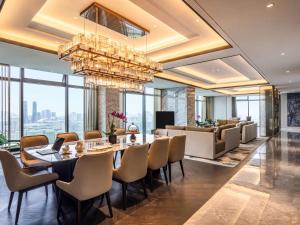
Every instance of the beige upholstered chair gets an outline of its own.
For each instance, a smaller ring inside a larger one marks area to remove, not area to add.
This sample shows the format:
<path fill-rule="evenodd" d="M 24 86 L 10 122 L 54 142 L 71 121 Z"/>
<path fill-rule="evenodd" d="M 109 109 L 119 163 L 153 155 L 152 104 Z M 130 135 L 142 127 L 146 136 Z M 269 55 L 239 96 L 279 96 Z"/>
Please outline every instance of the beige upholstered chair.
<path fill-rule="evenodd" d="M 175 136 L 171 138 L 170 137 L 169 150 L 168 160 L 169 178 L 171 184 L 171 164 L 176 162 L 180 162 L 180 164 L 183 177 L 184 175 L 183 163 L 182 161 L 184 157 L 185 151 L 186 136 L 185 135 L 181 135 L 179 136 Z"/>
<path fill-rule="evenodd" d="M 94 139 L 102 138 L 101 132 L 97 130 L 93 130 L 91 131 L 85 131 L 84 136 L 84 138 L 85 140 Z"/>
<path fill-rule="evenodd" d="M 151 192 L 153 188 L 153 179 L 152 172 L 161 168 L 163 168 L 163 171 L 166 183 L 168 186 L 168 181 L 166 171 L 167 167 L 168 159 L 169 138 L 159 138 L 154 141 L 151 145 L 149 150 L 148 161 L 148 167 L 150 179 L 150 182 Z"/>
<path fill-rule="evenodd" d="M 113 173 L 113 179 L 121 183 L 122 184 L 123 204 L 123 208 L 125 211 L 126 207 L 127 197 L 126 199 L 127 186 L 129 183 L 137 181 L 141 181 L 141 183 L 143 187 L 145 197 L 147 197 L 147 194 L 145 186 L 145 181 L 144 179 L 147 173 L 148 153 L 149 146 L 150 145 L 147 144 L 143 145 L 131 146 L 127 149 L 126 149 L 121 160 L 121 164 L 119 168 L 114 170 Z"/>
<path fill-rule="evenodd" d="M 5 150 L 0 150 L 0 158 L 2 165 L 3 170 L 6 183 L 8 188 L 11 192 L 8 206 L 8 210 L 10 210 L 12 201 L 14 196 L 14 192 L 18 192 L 18 201 L 16 213 L 15 224 L 19 223 L 18 222 L 21 205 L 22 201 L 23 193 L 36 188 L 47 185 L 54 182 L 59 176 L 55 173 L 50 173 L 38 175 L 33 176 L 27 173 L 29 171 L 25 168 L 21 168 L 18 162 L 14 156 Z"/>
<path fill-rule="evenodd" d="M 65 133 L 59 133 L 55 136 L 58 138 L 64 138 L 64 142 L 74 142 L 79 140 L 79 138 L 77 134 L 78 133 L 72 132 L 69 132 Z"/>
<path fill-rule="evenodd" d="M 77 224 L 80 224 L 81 210 L 81 202 L 86 200 L 93 199 L 102 195 L 105 194 L 109 209 L 110 215 L 112 218 L 112 208 L 111 208 L 109 191 L 112 185 L 112 171 L 113 155 L 113 151 L 102 152 L 104 153 L 84 155 L 78 159 L 76 163 L 75 168 L 73 173 L 74 177 L 72 181 L 68 183 L 67 182 L 59 181 L 56 182 L 57 187 L 60 189 L 59 198 L 59 202 L 57 214 L 57 219 L 59 219 L 62 201 L 62 194 L 65 193 L 73 199 L 77 200 Z"/>
<path fill-rule="evenodd" d="M 24 148 L 48 145 L 49 143 L 47 136 L 43 135 L 37 135 L 33 136 L 23 136 L 20 141 L 20 157 L 22 162 L 25 167 L 32 168 L 34 167 L 47 168 L 51 166 L 51 163 L 46 162 L 35 158 L 28 154 L 24 150 Z"/>
<path fill-rule="evenodd" d="M 122 135 L 126 135 L 126 129 L 124 128 L 116 128 L 115 133 L 115 135 L 119 136 Z"/>

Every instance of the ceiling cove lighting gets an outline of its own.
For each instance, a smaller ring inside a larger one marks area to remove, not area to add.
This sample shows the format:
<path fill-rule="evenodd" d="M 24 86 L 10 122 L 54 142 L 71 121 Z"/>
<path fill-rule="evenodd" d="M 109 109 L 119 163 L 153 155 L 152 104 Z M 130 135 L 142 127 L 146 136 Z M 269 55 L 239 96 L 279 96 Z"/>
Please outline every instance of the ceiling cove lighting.
<path fill-rule="evenodd" d="M 274 3 L 269 3 L 265 6 L 268 8 L 270 8 L 274 7 Z"/>
<path fill-rule="evenodd" d="M 162 64 L 155 62 L 148 58 L 145 52 L 135 50 L 134 48 L 99 34 L 85 34 L 85 32 L 74 36 L 70 42 L 59 46 L 58 53 L 59 59 L 70 62 L 71 64 L 71 69 L 74 74 L 83 74 L 86 78 L 86 83 L 114 88 L 118 88 L 135 91 L 143 91 L 145 83 L 153 81 L 155 74 L 162 71 Z"/>

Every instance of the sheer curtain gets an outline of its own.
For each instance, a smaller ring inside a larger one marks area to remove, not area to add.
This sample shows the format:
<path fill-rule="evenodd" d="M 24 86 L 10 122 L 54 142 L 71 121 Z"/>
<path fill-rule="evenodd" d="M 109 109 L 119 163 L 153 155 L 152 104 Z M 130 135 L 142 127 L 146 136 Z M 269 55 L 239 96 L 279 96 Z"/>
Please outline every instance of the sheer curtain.
<path fill-rule="evenodd" d="M 98 130 L 98 104 L 99 96 L 98 91 L 99 93 L 98 87 L 94 85 L 85 83 L 84 94 L 84 130 Z"/>
<path fill-rule="evenodd" d="M 206 118 L 209 119 L 214 119 L 214 97 L 206 97 Z"/>
<path fill-rule="evenodd" d="M 0 133 L 4 135 L 9 141 L 10 137 L 10 131 L 9 133 L 10 127 L 10 106 L 9 102 L 10 98 L 10 65 L 0 64 L 0 83 L 1 88 L 0 95 L 1 111 L 0 109 L 1 117 L 0 119 L 1 121 Z"/>

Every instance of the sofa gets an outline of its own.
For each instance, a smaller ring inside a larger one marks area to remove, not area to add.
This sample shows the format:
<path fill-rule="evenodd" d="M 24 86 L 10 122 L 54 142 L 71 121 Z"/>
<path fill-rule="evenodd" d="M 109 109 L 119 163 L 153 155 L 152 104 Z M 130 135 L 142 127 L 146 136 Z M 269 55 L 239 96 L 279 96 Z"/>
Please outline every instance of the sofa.
<path fill-rule="evenodd" d="M 243 143 L 244 144 L 257 138 L 257 124 L 255 123 L 248 123 L 250 124 L 246 124 L 242 126 L 241 131 L 241 143 Z"/>
<path fill-rule="evenodd" d="M 215 133 L 214 128 L 201 128 L 185 126 L 166 126 L 166 129 L 161 129 L 157 132 L 162 134 L 166 134 L 169 136 L 186 135 L 186 147 L 185 154 L 189 156 L 199 157 L 204 158 L 210 159 L 214 159 L 239 146 L 240 142 L 240 129 L 234 125 L 228 126 L 226 127 L 222 126 L 221 125 Z"/>

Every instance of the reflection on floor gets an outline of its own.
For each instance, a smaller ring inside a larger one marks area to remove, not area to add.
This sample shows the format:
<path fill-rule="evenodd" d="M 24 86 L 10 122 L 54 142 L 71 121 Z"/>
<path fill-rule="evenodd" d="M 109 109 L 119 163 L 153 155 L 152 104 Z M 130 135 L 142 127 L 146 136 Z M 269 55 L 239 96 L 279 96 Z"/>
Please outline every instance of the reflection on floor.
<path fill-rule="evenodd" d="M 222 188 L 200 209 L 188 220 L 186 224 L 208 225 L 212 224 L 217 225 L 229 224 L 248 225 L 277 225 L 300 224 L 300 133 L 292 133 L 282 132 L 280 136 L 272 139 L 258 149 L 250 161 Z"/>

